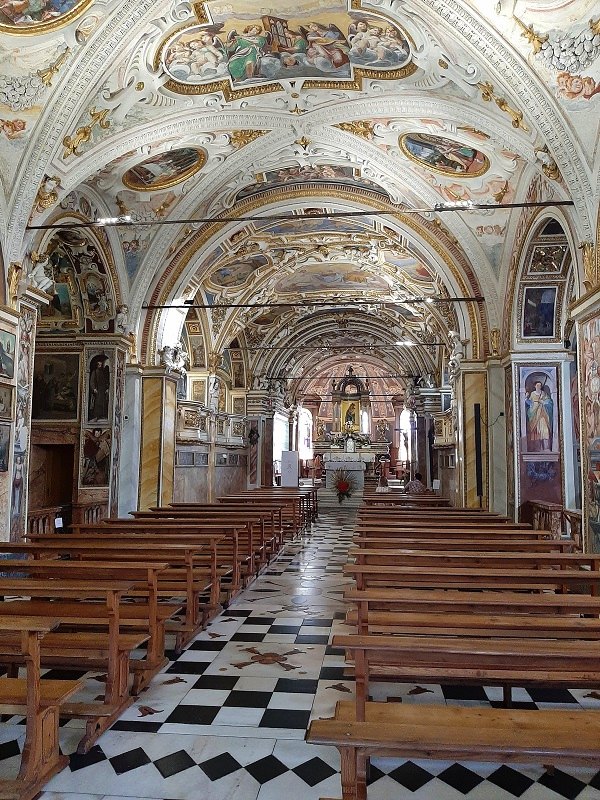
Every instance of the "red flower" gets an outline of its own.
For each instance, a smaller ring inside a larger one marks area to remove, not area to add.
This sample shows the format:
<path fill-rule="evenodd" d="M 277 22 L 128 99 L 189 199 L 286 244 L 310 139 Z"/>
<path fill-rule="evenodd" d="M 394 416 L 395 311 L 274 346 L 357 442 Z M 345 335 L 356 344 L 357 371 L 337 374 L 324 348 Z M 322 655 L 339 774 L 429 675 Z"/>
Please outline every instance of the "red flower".
<path fill-rule="evenodd" d="M 348 482 L 343 480 L 340 480 L 337 485 L 337 488 L 340 493 L 345 493 L 349 491 L 350 486 Z"/>

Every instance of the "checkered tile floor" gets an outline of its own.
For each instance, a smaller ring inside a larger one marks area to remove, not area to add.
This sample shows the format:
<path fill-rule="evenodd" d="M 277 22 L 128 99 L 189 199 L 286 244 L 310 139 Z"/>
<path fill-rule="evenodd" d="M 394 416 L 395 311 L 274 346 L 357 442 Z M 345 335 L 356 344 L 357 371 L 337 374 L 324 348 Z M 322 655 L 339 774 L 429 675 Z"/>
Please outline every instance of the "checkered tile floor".
<path fill-rule="evenodd" d="M 166 800 L 279 800 L 289 794 L 307 800 L 341 796 L 337 750 L 304 743 L 305 728 L 312 717 L 331 717 L 336 701 L 353 696 L 353 683 L 344 672 L 344 653 L 328 645 L 333 633 L 348 630 L 343 624 L 343 568 L 352 532 L 354 517 L 339 509 L 324 512 L 302 544 L 292 546 L 230 607 L 177 658 L 173 653 L 169 666 L 86 756 L 72 755 L 70 766 L 52 780 L 39 800 L 123 800 L 127 798 Z M 506 800 L 517 797 L 526 800 L 600 800 L 600 772 L 593 769 L 555 770 L 551 775 L 541 766 L 530 766 L 375 759 L 372 765 L 368 800 L 457 800 Z M 373 684 L 374 699 L 414 703 L 499 704 L 502 690 L 493 688 Z M 561 707 L 600 707 L 600 691 L 516 691 L 516 705 L 526 708 Z M 24 728 L 12 720 L 0 727 L 0 777 L 15 771 Z M 74 752 L 82 724 L 72 721 L 61 729 L 61 744 L 65 752 Z"/>

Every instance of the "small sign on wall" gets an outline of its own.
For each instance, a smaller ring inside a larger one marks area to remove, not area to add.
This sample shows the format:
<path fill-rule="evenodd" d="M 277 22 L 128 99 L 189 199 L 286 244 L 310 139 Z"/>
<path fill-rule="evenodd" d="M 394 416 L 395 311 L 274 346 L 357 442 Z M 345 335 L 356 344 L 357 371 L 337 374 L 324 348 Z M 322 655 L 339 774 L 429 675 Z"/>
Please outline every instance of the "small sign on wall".
<path fill-rule="evenodd" d="M 299 483 L 299 455 L 298 451 L 283 451 L 281 455 L 281 487 L 298 487 Z"/>

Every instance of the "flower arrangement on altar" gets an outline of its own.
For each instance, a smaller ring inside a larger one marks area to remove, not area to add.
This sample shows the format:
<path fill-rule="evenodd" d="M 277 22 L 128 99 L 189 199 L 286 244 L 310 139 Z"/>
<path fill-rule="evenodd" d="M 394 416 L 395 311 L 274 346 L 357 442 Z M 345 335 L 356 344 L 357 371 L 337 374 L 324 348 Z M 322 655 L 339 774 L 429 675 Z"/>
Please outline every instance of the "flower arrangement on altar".
<path fill-rule="evenodd" d="M 339 503 L 342 503 L 343 499 L 345 498 L 349 499 L 352 495 L 352 491 L 356 488 L 355 482 L 348 471 L 341 469 L 337 469 L 334 474 L 334 479 L 333 483 L 337 493 Z"/>

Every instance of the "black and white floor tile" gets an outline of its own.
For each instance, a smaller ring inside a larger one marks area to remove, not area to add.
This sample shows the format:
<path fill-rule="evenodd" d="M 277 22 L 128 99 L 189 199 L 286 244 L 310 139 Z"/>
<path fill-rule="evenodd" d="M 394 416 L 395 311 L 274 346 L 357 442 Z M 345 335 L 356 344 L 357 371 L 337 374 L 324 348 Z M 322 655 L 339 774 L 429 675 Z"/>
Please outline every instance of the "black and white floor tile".
<path fill-rule="evenodd" d="M 310 718 L 331 716 L 336 702 L 353 696 L 353 683 L 344 669 L 344 653 L 328 644 L 333 633 L 346 631 L 342 595 L 346 580 L 342 572 L 352 534 L 353 516 L 336 509 L 325 511 L 301 544 L 291 545 L 228 610 L 219 616 L 178 658 L 174 656 L 168 666 L 86 756 L 72 755 L 69 767 L 53 778 L 39 800 L 278 800 L 292 794 L 304 800 L 341 796 L 337 749 L 306 744 L 303 737 Z M 377 759 L 372 762 L 368 800 L 515 800 L 600 800 L 600 769 L 559 769 L 550 774 L 542 767 L 489 764 Z M 373 684 L 374 699 L 416 703 L 443 702 L 467 705 L 500 702 L 500 690 L 491 688 Z M 525 707 L 600 707 L 600 691 L 514 691 L 515 704 Z M 11 722 L 0 727 L 0 776 L 9 774 L 17 768 L 24 727 Z M 63 752 L 73 753 L 80 733 L 77 722 L 71 722 L 60 730 Z"/>

